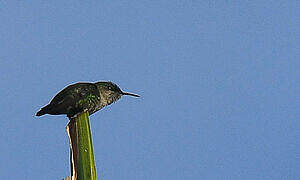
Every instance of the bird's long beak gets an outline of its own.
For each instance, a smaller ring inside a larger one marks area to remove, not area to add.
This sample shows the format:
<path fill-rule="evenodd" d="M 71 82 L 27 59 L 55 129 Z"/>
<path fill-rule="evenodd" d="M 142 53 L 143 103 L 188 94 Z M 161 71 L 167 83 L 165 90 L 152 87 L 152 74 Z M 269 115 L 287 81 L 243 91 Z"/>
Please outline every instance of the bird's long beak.
<path fill-rule="evenodd" d="M 139 95 L 131 93 L 126 92 L 122 92 L 122 95 L 127 95 L 131 96 L 140 97 Z"/>

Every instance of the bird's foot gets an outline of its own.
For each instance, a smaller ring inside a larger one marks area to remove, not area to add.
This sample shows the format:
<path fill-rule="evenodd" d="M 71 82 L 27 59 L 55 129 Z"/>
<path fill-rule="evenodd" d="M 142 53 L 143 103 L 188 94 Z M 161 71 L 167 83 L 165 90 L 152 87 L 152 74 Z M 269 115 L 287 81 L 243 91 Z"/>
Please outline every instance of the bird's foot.
<path fill-rule="evenodd" d="M 73 114 L 72 118 L 76 118 L 82 113 L 78 113 L 74 115 Z"/>
<path fill-rule="evenodd" d="M 88 111 L 88 109 L 85 109 L 81 112 L 77 113 L 70 118 L 74 119 L 72 118 L 77 119 L 78 116 L 83 113 Z"/>

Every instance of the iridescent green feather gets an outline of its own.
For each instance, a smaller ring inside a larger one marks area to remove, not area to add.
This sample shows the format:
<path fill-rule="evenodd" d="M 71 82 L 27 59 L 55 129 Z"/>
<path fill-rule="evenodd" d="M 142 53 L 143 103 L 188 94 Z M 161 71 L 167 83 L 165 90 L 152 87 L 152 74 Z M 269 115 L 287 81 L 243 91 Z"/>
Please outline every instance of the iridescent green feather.
<path fill-rule="evenodd" d="M 96 98 L 96 96 L 92 94 L 89 94 L 86 98 L 82 99 L 77 102 L 76 103 L 77 107 L 78 105 L 82 107 L 89 104 L 92 104 Z"/>

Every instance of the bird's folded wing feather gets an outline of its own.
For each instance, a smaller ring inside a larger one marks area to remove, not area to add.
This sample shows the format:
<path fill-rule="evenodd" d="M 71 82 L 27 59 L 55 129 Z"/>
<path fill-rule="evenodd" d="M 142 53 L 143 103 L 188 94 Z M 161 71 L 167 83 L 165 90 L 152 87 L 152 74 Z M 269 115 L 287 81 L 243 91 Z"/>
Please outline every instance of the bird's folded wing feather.
<path fill-rule="evenodd" d="M 85 98 L 91 94 L 99 96 L 99 92 L 97 87 L 95 84 L 91 83 L 76 83 L 65 88 L 61 91 L 51 100 L 50 104 L 55 105 L 67 104 L 71 105 L 75 105 L 75 103 Z"/>

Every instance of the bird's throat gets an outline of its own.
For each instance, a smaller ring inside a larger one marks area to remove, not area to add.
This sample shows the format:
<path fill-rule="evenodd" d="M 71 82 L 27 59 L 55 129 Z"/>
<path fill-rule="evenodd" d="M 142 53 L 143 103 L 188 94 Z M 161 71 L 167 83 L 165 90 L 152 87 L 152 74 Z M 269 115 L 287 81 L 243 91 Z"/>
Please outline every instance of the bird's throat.
<path fill-rule="evenodd" d="M 102 92 L 100 93 L 101 99 L 101 106 L 103 107 L 111 104 L 115 102 L 121 98 L 121 95 L 118 95 L 107 92 L 108 93 Z"/>

